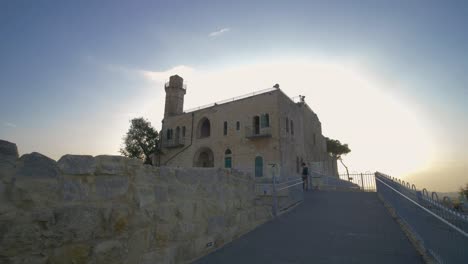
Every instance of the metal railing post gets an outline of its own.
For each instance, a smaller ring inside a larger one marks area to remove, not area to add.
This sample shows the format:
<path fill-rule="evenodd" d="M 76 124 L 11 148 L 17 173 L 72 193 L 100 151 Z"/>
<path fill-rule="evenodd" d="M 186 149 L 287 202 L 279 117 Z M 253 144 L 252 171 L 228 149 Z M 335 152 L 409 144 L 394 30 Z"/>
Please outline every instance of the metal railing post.
<path fill-rule="evenodd" d="M 276 183 L 275 175 L 273 175 L 273 216 L 275 217 L 277 216 L 278 206 L 278 201 L 276 189 L 276 185 L 275 181 Z"/>
<path fill-rule="evenodd" d="M 364 183 L 363 179 L 363 175 L 361 172 L 361 182 L 362 190 L 364 190 Z"/>
<path fill-rule="evenodd" d="M 278 201 L 276 187 L 276 181 L 275 170 L 276 164 L 270 164 L 272 167 L 272 175 L 273 185 L 272 183 L 273 191 L 273 206 L 272 210 L 273 212 L 273 216 L 275 217 L 277 216 L 278 208 Z"/>

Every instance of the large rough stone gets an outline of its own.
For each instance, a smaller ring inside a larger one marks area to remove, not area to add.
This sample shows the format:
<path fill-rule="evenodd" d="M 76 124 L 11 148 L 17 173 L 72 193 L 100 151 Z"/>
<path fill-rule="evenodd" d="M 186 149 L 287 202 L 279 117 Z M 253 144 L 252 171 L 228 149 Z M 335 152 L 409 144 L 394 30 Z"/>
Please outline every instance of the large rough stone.
<path fill-rule="evenodd" d="M 18 152 L 17 148 L 15 144 L 7 141 L 1 140 L 0 141 L 0 180 L 11 182 L 11 178 L 12 179 L 15 172 L 15 168 L 16 162 L 18 159 Z"/>
<path fill-rule="evenodd" d="M 97 164 L 96 174 L 108 175 L 112 175 L 125 174 L 126 172 L 126 163 L 128 159 L 128 158 L 121 156 L 104 155 L 100 155 L 95 157 Z"/>
<path fill-rule="evenodd" d="M 92 156 L 88 155 L 63 155 L 58 162 L 58 165 L 62 172 L 66 174 L 77 175 L 91 175 L 95 173 L 96 167 L 96 161 Z"/>
<path fill-rule="evenodd" d="M 58 248 L 56 248 L 53 252 L 52 256 L 49 258 L 48 263 L 51 264 L 69 263 L 80 264 L 84 264 L 88 263 L 89 256 L 90 250 L 90 246 L 86 244 L 72 244 L 68 245 Z"/>
<path fill-rule="evenodd" d="M 95 259 L 97 264 L 98 263 L 123 263 L 125 251 L 123 250 L 123 246 L 121 242 L 117 240 L 110 240 L 108 241 L 104 241 L 100 243 L 94 248 L 93 252 L 93 256 Z"/>
<path fill-rule="evenodd" d="M 124 195 L 128 191 L 129 185 L 129 178 L 126 176 L 98 176 L 95 181 L 96 193 L 98 197 L 106 199 L 110 199 L 118 197 Z"/>
<path fill-rule="evenodd" d="M 24 224 L 18 225 L 11 225 L 6 232 L 2 237 L 0 243 L 0 256 L 6 256 L 11 257 L 32 252 L 37 252 L 42 247 L 40 230 L 38 226 L 31 224 Z"/>
<path fill-rule="evenodd" d="M 68 202 L 75 201 L 84 201 L 89 199 L 90 197 L 90 189 L 88 185 L 83 183 L 79 180 L 75 180 L 65 179 L 63 182 L 63 190 L 62 188 L 63 199 Z"/>
<path fill-rule="evenodd" d="M 15 160 L 18 159 L 19 155 L 18 154 L 18 150 L 16 144 L 13 143 L 8 141 L 2 140 L 0 140 L 0 160 L 5 159 L 11 160 Z"/>
<path fill-rule="evenodd" d="M 59 177 L 60 172 L 56 162 L 53 160 L 37 152 L 32 152 L 34 153 L 24 155 L 19 159 L 18 168 L 16 172 L 16 177 L 29 177 L 35 179 L 48 179 L 46 178 L 55 179 Z"/>
<path fill-rule="evenodd" d="M 102 229 L 106 227 L 102 225 L 102 219 L 98 209 L 86 206 L 72 206 L 58 209 L 54 212 L 56 224 L 55 230 L 60 233 L 63 242 L 79 242 L 91 240 L 97 232 L 103 232 Z"/>

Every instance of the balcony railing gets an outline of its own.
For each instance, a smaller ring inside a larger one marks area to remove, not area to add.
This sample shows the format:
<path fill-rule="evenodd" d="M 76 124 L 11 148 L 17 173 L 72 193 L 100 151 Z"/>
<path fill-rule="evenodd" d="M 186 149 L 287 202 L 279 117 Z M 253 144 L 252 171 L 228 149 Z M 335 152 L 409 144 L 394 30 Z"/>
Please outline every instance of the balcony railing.
<path fill-rule="evenodd" d="M 245 127 L 245 137 L 249 139 L 262 138 L 271 137 L 272 135 L 271 131 L 271 127 L 257 128 L 249 127 Z"/>
<path fill-rule="evenodd" d="M 163 139 L 162 143 L 162 147 L 167 148 L 176 148 L 181 147 L 185 145 L 185 138 L 183 137 L 181 138 Z"/>

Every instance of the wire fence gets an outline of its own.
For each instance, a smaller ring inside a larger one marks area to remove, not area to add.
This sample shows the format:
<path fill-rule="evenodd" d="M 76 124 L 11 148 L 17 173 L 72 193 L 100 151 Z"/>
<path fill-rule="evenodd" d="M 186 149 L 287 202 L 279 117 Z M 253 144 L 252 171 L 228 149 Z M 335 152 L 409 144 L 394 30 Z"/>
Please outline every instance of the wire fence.
<path fill-rule="evenodd" d="M 395 213 L 403 223 L 405 227 L 418 243 L 426 255 L 434 261 L 440 263 L 468 263 L 468 216 L 447 206 L 438 199 L 437 192 L 430 195 L 426 189 L 418 190 L 415 185 L 400 180 L 381 173 L 376 173 L 376 182 L 377 192 L 383 200 Z"/>

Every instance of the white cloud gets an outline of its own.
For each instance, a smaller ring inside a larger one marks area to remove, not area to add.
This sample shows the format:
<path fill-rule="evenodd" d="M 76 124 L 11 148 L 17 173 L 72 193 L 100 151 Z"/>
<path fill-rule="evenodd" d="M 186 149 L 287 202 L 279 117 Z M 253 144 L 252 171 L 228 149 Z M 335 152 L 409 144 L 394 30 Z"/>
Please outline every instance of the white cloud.
<path fill-rule="evenodd" d="M 169 77 L 173 75 L 177 74 L 184 78 L 190 77 L 194 75 L 194 70 L 192 67 L 184 65 L 179 65 L 165 71 L 156 71 L 140 70 L 139 72 L 146 80 L 158 83 L 163 83 L 167 81 L 168 81 Z"/>
<path fill-rule="evenodd" d="M 16 126 L 18 125 L 9 122 L 5 122 L 4 125 L 4 126 L 14 128 L 18 127 Z"/>
<path fill-rule="evenodd" d="M 230 28 L 223 28 L 217 31 L 212 32 L 208 35 L 211 37 L 216 37 L 221 35 L 222 34 L 230 31 Z"/>

